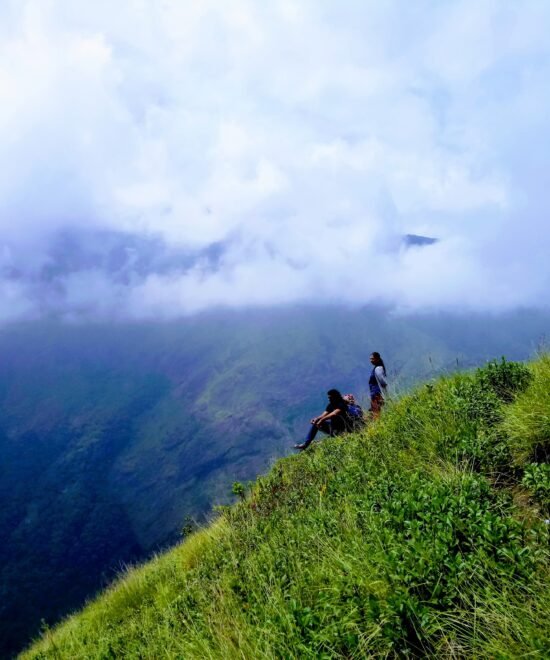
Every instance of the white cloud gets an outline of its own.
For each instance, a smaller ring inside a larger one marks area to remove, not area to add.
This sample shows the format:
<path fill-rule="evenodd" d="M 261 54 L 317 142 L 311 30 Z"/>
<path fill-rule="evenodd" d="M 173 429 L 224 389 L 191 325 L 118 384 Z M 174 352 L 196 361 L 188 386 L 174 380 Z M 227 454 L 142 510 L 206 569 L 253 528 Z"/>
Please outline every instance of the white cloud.
<path fill-rule="evenodd" d="M 275 304 L 305 300 L 383 301 L 406 307 L 503 308 L 544 303 L 550 280 L 546 193 L 548 168 L 550 47 L 544 28 L 550 18 L 550 6 L 534 1 L 519 5 L 494 2 L 307 2 L 232 0 L 225 3 L 136 0 L 88 3 L 65 0 L 10 0 L 0 8 L 0 226 L 1 236 L 0 271 L 11 318 L 52 310 L 73 315 L 152 317 L 190 313 L 214 305 Z M 225 247 L 214 269 L 203 264 L 119 278 L 88 264 L 56 276 L 56 295 L 43 298 L 40 272 L 59 230 L 125 232 L 133 236 L 160 236 L 168 248 L 198 253 L 214 243 Z M 406 251 L 399 248 L 400 235 L 419 232 L 443 239 L 438 245 Z"/>

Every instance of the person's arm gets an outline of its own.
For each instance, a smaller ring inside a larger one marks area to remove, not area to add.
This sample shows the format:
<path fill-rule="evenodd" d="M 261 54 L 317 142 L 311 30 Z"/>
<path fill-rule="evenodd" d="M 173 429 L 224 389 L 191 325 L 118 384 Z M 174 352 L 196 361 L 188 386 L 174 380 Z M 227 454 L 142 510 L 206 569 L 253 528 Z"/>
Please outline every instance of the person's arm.
<path fill-rule="evenodd" d="M 385 392 L 386 389 L 388 384 L 385 376 L 384 375 L 384 370 L 382 366 L 377 366 L 375 369 L 375 375 L 379 385 Z"/>
<path fill-rule="evenodd" d="M 330 412 L 325 411 L 319 416 L 311 420 L 311 423 L 318 426 L 324 421 L 343 413 L 341 409 L 336 409 Z"/>
<path fill-rule="evenodd" d="M 342 414 L 342 410 L 338 408 L 329 413 L 325 412 L 321 419 L 320 419 L 318 423 L 337 416 Z"/>
<path fill-rule="evenodd" d="M 316 425 L 318 424 L 325 419 L 328 415 L 328 414 L 325 410 L 323 413 L 318 416 L 313 418 L 311 421 L 311 423 Z"/>

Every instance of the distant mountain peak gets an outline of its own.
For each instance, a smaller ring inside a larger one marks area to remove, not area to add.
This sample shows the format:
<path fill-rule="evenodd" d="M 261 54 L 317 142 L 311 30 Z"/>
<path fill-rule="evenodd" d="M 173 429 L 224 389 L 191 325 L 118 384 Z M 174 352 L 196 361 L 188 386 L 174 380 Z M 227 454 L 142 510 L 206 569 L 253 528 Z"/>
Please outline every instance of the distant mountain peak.
<path fill-rule="evenodd" d="M 437 242 L 440 239 L 413 234 L 406 234 L 403 238 L 403 242 L 407 247 L 416 246 L 424 246 L 431 245 Z"/>

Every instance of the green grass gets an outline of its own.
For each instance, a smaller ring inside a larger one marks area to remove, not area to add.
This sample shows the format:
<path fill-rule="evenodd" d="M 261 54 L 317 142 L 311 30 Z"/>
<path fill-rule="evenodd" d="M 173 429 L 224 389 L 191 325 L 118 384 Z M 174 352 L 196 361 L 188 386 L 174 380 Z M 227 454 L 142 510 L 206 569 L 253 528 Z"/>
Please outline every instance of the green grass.
<path fill-rule="evenodd" d="M 550 654 L 550 597 L 548 587 L 548 529 L 543 520 L 547 462 L 541 447 L 548 446 L 550 359 L 545 355 L 529 366 L 507 362 L 493 363 L 478 372 L 447 377 L 391 404 L 379 420 L 361 433 L 322 441 L 301 454 L 278 461 L 268 475 L 259 478 L 240 502 L 224 511 L 209 527 L 190 536 L 183 544 L 143 567 L 132 569 L 96 601 L 43 637 L 22 657 L 33 658 L 323 658 L 401 657 L 544 658 Z"/>
<path fill-rule="evenodd" d="M 550 452 L 550 388 L 548 384 L 548 374 L 550 370 L 550 354 L 541 355 L 539 360 L 532 364 L 533 379 L 525 393 L 514 401 L 508 410 L 503 429 L 509 438 L 517 462 L 522 463 L 535 457 L 539 454 L 547 459 Z"/>

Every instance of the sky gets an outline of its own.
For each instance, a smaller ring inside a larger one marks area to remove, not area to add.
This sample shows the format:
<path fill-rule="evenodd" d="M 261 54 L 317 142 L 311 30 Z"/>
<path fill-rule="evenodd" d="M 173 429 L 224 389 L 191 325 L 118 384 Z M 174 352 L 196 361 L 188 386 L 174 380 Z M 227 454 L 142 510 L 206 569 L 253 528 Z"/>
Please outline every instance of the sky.
<path fill-rule="evenodd" d="M 160 319 L 189 315 L 209 308 L 306 303 L 385 304 L 401 310 L 503 311 L 521 307 L 548 307 L 550 298 L 550 234 L 548 223 L 550 176 L 550 3 L 543 0 L 393 1 L 337 0 L 192 0 L 1 0 L 0 5 L 0 322 L 42 317 Z M 402 238 L 410 233 L 439 239 L 432 245 L 408 247 Z"/>

